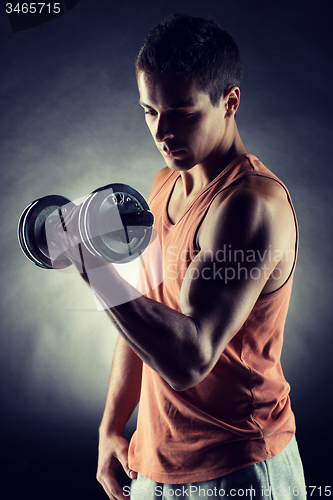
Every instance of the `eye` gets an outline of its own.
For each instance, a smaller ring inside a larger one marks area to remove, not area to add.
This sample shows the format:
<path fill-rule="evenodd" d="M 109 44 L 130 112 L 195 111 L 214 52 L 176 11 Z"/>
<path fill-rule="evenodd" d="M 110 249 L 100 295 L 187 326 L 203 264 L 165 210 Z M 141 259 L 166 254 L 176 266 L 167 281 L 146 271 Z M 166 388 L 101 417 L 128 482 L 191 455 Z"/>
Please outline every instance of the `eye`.
<path fill-rule="evenodd" d="M 185 118 L 193 115 L 193 113 L 192 112 L 188 112 L 179 110 L 175 111 L 172 112 L 173 116 L 181 118 Z"/>
<path fill-rule="evenodd" d="M 155 116 L 157 114 L 156 111 L 155 111 L 152 109 L 144 108 L 144 114 L 146 115 Z"/>

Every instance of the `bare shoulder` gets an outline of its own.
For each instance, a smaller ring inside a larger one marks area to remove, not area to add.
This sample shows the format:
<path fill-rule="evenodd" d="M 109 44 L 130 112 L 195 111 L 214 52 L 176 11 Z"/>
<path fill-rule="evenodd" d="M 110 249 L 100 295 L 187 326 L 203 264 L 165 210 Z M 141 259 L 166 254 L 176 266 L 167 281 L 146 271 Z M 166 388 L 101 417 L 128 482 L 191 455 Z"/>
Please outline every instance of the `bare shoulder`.
<path fill-rule="evenodd" d="M 284 202 L 288 204 L 288 200 L 287 193 L 283 186 L 278 181 L 273 178 L 257 175 L 248 175 L 225 190 L 228 197 L 235 197 L 250 196 L 256 199 L 263 199 L 269 202 L 277 203 Z"/>
<path fill-rule="evenodd" d="M 154 180 L 151 187 L 149 195 L 149 199 L 152 197 L 164 180 L 170 173 L 170 169 L 167 167 L 166 167 L 159 171 Z"/>
<path fill-rule="evenodd" d="M 227 189 L 221 192 L 214 200 L 204 220 L 198 236 L 203 235 L 205 240 L 209 234 L 211 235 L 221 228 L 230 235 L 237 233 L 244 236 L 252 234 L 257 231 L 259 227 L 264 225 L 274 231 L 288 230 L 293 233 L 295 227 L 295 223 L 293 213 L 288 199 L 287 192 L 281 184 L 272 178 L 253 175 L 245 177 Z"/>
<path fill-rule="evenodd" d="M 245 177 L 239 182 L 219 194 L 214 201 L 212 205 L 212 212 L 220 211 L 224 209 L 242 210 L 245 217 L 247 213 L 254 215 L 253 210 L 257 211 L 259 209 L 270 211 L 286 211 L 291 213 L 291 209 L 286 190 L 280 183 L 273 179 L 268 177 L 254 175 L 250 175 Z"/>

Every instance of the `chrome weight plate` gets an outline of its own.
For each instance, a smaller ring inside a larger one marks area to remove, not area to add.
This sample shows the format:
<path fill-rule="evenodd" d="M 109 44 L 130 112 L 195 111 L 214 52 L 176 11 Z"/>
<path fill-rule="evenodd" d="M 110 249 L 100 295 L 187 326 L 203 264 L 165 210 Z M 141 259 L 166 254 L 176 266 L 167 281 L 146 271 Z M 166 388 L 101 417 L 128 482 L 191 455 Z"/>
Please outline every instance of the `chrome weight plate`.
<path fill-rule="evenodd" d="M 22 213 L 18 225 L 18 240 L 21 248 L 26 257 L 37 266 L 45 269 L 64 268 L 70 266 L 71 262 L 67 259 L 60 258 L 55 261 L 51 261 L 48 248 L 48 243 L 46 238 L 45 223 L 46 219 L 53 213 L 66 204 L 71 203 L 69 199 L 59 195 L 49 195 L 36 200 L 29 204 Z"/>
<path fill-rule="evenodd" d="M 91 253 L 104 261 L 118 263 L 130 262 L 142 254 L 150 242 L 154 218 L 144 197 L 136 190 L 125 184 L 110 184 L 93 191 L 87 198 L 82 205 L 79 216 L 79 229 L 84 244 Z"/>

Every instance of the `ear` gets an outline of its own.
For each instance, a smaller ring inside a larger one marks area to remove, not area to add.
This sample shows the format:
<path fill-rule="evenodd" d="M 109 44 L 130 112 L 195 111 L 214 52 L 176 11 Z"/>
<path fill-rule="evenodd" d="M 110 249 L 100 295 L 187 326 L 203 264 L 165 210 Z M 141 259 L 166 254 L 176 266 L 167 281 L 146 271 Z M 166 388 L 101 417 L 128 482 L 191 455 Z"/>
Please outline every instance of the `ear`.
<path fill-rule="evenodd" d="M 240 89 L 237 87 L 232 87 L 226 90 L 224 97 L 225 107 L 225 117 L 228 118 L 234 116 L 237 110 L 240 103 Z"/>

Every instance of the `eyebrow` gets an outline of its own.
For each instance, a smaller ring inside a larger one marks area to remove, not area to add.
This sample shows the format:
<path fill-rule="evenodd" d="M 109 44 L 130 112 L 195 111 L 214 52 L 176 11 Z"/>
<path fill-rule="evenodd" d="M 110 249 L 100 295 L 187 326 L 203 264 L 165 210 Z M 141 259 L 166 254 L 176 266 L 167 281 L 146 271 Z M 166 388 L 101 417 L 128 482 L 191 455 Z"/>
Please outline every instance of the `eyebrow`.
<path fill-rule="evenodd" d="M 175 109 L 184 108 L 193 107 L 197 104 L 191 99 L 186 100 L 180 101 L 167 108 L 169 109 Z M 145 103 L 140 99 L 139 102 L 142 107 L 144 107 L 153 109 L 152 106 L 149 105 Z"/>

